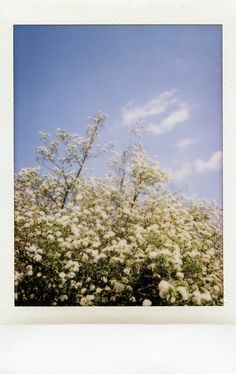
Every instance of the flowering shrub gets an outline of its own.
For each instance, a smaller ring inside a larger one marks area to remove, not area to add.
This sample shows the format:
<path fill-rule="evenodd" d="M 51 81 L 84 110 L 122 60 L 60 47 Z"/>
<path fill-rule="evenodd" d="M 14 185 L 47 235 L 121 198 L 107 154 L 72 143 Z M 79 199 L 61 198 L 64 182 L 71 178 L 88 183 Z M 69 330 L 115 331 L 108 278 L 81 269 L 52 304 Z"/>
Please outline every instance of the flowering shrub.
<path fill-rule="evenodd" d="M 221 210 L 209 203 L 190 202 L 168 190 L 166 183 L 169 177 L 167 173 L 161 171 L 158 165 L 150 159 L 140 145 L 135 145 L 116 155 L 110 162 L 111 174 L 103 178 L 86 178 L 84 173 L 87 160 L 106 150 L 108 146 L 100 147 L 96 146 L 96 139 L 104 124 L 105 116 L 100 113 L 95 116 L 84 137 L 58 129 L 55 140 L 51 141 L 48 134 L 40 134 L 45 146 L 37 149 L 38 158 L 43 168 L 22 169 L 16 176 L 15 183 L 15 283 L 16 305 L 27 306 L 107 306 L 223 305 L 222 236 Z"/>

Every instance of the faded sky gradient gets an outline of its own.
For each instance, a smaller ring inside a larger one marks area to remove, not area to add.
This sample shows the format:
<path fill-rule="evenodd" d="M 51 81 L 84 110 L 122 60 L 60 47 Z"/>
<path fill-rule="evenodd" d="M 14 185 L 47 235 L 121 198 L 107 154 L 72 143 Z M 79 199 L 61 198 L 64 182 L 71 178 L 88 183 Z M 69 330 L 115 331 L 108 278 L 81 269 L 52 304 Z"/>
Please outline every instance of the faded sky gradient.
<path fill-rule="evenodd" d="M 57 127 L 78 133 L 83 132 L 89 116 L 100 110 L 108 114 L 107 124 L 101 136 L 100 142 L 116 139 L 118 149 L 129 142 L 130 136 L 128 131 L 137 123 L 142 126 L 141 139 L 150 156 L 157 157 L 162 168 L 172 171 L 177 185 L 189 185 L 192 193 L 200 198 L 215 199 L 221 206 L 222 202 L 222 82 L 221 27 L 212 25 L 206 26 L 163 26 L 15 26 L 14 31 L 15 151 L 15 170 L 35 165 L 35 149 L 39 144 L 38 131 L 54 133 Z M 104 170 L 104 160 L 97 159 L 93 167 L 97 175 Z"/>

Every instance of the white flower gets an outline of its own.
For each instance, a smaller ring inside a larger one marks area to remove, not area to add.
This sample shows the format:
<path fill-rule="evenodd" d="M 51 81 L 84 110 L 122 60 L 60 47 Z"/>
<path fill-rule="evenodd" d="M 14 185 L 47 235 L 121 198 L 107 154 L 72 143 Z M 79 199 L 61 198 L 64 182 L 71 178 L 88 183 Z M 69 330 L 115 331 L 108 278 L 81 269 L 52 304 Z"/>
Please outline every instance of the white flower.
<path fill-rule="evenodd" d="M 167 290 L 171 287 L 170 283 L 168 281 L 162 280 L 158 285 L 158 287 L 160 291 L 162 290 L 166 291 Z"/>
<path fill-rule="evenodd" d="M 162 300 L 165 296 L 165 289 L 161 289 L 159 293 L 160 298 L 162 298 Z"/>
<path fill-rule="evenodd" d="M 179 292 L 182 297 L 182 298 L 184 301 L 188 300 L 189 296 L 187 291 L 185 287 L 179 286 L 181 287 L 177 287 L 177 291 Z"/>
<path fill-rule="evenodd" d="M 68 251 L 67 253 L 66 251 L 66 255 L 69 259 L 72 255 L 72 252 Z M 67 244 L 69 243 L 65 243 L 63 244 Z"/>
<path fill-rule="evenodd" d="M 34 252 L 37 250 L 36 246 L 35 245 L 31 245 L 28 249 L 29 251 Z"/>
<path fill-rule="evenodd" d="M 98 255 L 97 258 L 98 260 L 107 258 L 107 255 L 104 253 L 102 253 Z"/>
<path fill-rule="evenodd" d="M 83 306 L 87 306 L 92 305 L 92 301 L 95 299 L 94 295 L 87 295 L 86 297 L 82 297 L 80 300 L 80 305 Z"/>
<path fill-rule="evenodd" d="M 183 279 L 184 278 L 184 274 L 181 272 L 177 272 L 176 275 L 178 278 Z"/>
<path fill-rule="evenodd" d="M 88 260 L 88 256 L 85 252 L 82 256 L 82 261 L 86 262 Z"/>
<path fill-rule="evenodd" d="M 33 275 L 33 270 L 32 265 L 28 265 L 26 268 L 26 274 L 29 276 Z"/>
<path fill-rule="evenodd" d="M 160 254 L 156 251 L 151 251 L 153 252 L 149 252 L 148 256 L 150 259 L 154 259 L 158 257 L 159 255 Z"/>
<path fill-rule="evenodd" d="M 192 300 L 194 303 L 195 304 L 200 305 L 201 303 L 201 294 L 198 290 L 193 292 L 193 296 Z"/>
<path fill-rule="evenodd" d="M 92 256 L 96 258 L 98 255 L 98 250 L 92 250 L 91 255 L 92 253 Z"/>
<path fill-rule="evenodd" d="M 37 254 L 34 256 L 34 260 L 38 262 L 42 260 L 42 256 L 38 254 Z"/>
<path fill-rule="evenodd" d="M 148 232 L 154 231 L 154 232 L 159 230 L 159 225 L 158 224 L 154 224 L 152 225 L 151 225 L 147 228 Z"/>
<path fill-rule="evenodd" d="M 130 273 L 130 268 L 125 268 L 123 272 L 125 273 L 123 274 L 129 275 Z"/>
<path fill-rule="evenodd" d="M 68 300 L 68 296 L 66 295 L 61 295 L 60 297 L 60 301 L 62 301 L 62 302 L 66 300 Z"/>
<path fill-rule="evenodd" d="M 75 272 L 69 272 L 68 277 L 71 279 L 75 277 L 76 276 Z"/>
<path fill-rule="evenodd" d="M 96 241 L 98 242 L 94 242 L 93 245 L 94 248 L 98 248 L 101 244 L 100 241 Z"/>
<path fill-rule="evenodd" d="M 142 305 L 143 306 L 151 306 L 152 304 L 152 302 L 148 299 L 144 299 Z"/>
<path fill-rule="evenodd" d="M 96 293 L 98 293 L 102 292 L 102 288 L 98 287 L 96 289 Z"/>
<path fill-rule="evenodd" d="M 114 237 L 115 235 L 113 231 L 109 230 L 103 237 L 104 239 L 108 239 Z"/>
<path fill-rule="evenodd" d="M 129 213 L 130 215 L 130 210 L 128 208 L 124 208 L 123 211 L 123 213 L 128 215 Z"/>
<path fill-rule="evenodd" d="M 214 289 L 217 293 L 220 292 L 220 287 L 216 285 L 213 287 Z"/>
<path fill-rule="evenodd" d="M 201 296 L 202 300 L 207 301 L 211 301 L 212 299 L 212 298 L 210 294 L 211 293 L 205 293 L 201 294 Z"/>
<path fill-rule="evenodd" d="M 86 297 L 82 297 L 80 300 L 80 305 L 83 306 L 87 305 L 87 301 Z"/>
<path fill-rule="evenodd" d="M 119 282 L 118 282 L 114 284 L 114 288 L 115 292 L 119 293 L 124 291 L 125 288 L 123 284 Z"/>

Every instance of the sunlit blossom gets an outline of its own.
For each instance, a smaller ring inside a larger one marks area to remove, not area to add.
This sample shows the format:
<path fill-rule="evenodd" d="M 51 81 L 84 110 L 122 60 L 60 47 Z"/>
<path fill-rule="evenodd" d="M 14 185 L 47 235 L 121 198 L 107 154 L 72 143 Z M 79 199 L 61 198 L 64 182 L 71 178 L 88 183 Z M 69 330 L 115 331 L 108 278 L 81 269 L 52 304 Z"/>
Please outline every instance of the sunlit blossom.
<path fill-rule="evenodd" d="M 185 196 L 173 194 L 166 184 L 169 176 L 156 162 L 150 159 L 141 145 L 131 146 L 120 154 L 116 154 L 110 164 L 110 173 L 108 177 L 86 177 L 87 160 L 109 149 L 105 146 L 98 147 L 94 144 L 103 126 L 106 116 L 101 113 L 92 118 L 85 135 L 72 134 L 58 128 L 54 141 L 50 135 L 41 135 L 42 139 L 47 140 L 48 145 L 38 149 L 38 161 L 51 166 L 51 172 L 46 173 L 44 168 L 31 168 L 23 169 L 16 175 L 15 184 L 15 289 L 17 305 L 62 305 L 79 306 L 114 305 L 138 305 L 142 306 L 163 305 L 223 305 L 223 262 L 222 211 L 211 203 L 186 200 Z"/>
<path fill-rule="evenodd" d="M 152 304 L 152 302 L 148 299 L 144 299 L 142 303 L 142 306 L 151 306 Z"/>

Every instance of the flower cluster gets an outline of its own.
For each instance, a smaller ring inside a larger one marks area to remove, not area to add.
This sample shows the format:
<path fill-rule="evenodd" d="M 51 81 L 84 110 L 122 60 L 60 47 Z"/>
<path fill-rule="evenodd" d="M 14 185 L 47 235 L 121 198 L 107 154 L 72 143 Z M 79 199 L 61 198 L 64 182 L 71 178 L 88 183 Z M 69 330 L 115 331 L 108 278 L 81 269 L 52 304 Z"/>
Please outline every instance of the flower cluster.
<path fill-rule="evenodd" d="M 223 305 L 222 225 L 221 209 L 208 203 L 189 202 L 161 187 L 168 178 L 167 174 L 159 169 L 158 165 L 151 161 L 140 146 L 134 146 L 111 162 L 113 166 L 113 178 L 106 179 L 84 178 L 83 168 L 93 149 L 93 144 L 104 120 L 104 116 L 100 114 L 94 117 L 94 124 L 90 125 L 84 138 L 58 130 L 55 142 L 49 143 L 49 134 L 40 134 L 45 144 L 45 149 L 38 150 L 42 161 L 51 163 L 57 169 L 45 175 L 39 168 L 23 169 L 16 175 L 15 186 L 15 289 L 16 305 L 41 306 L 120 306 L 205 305 Z"/>

